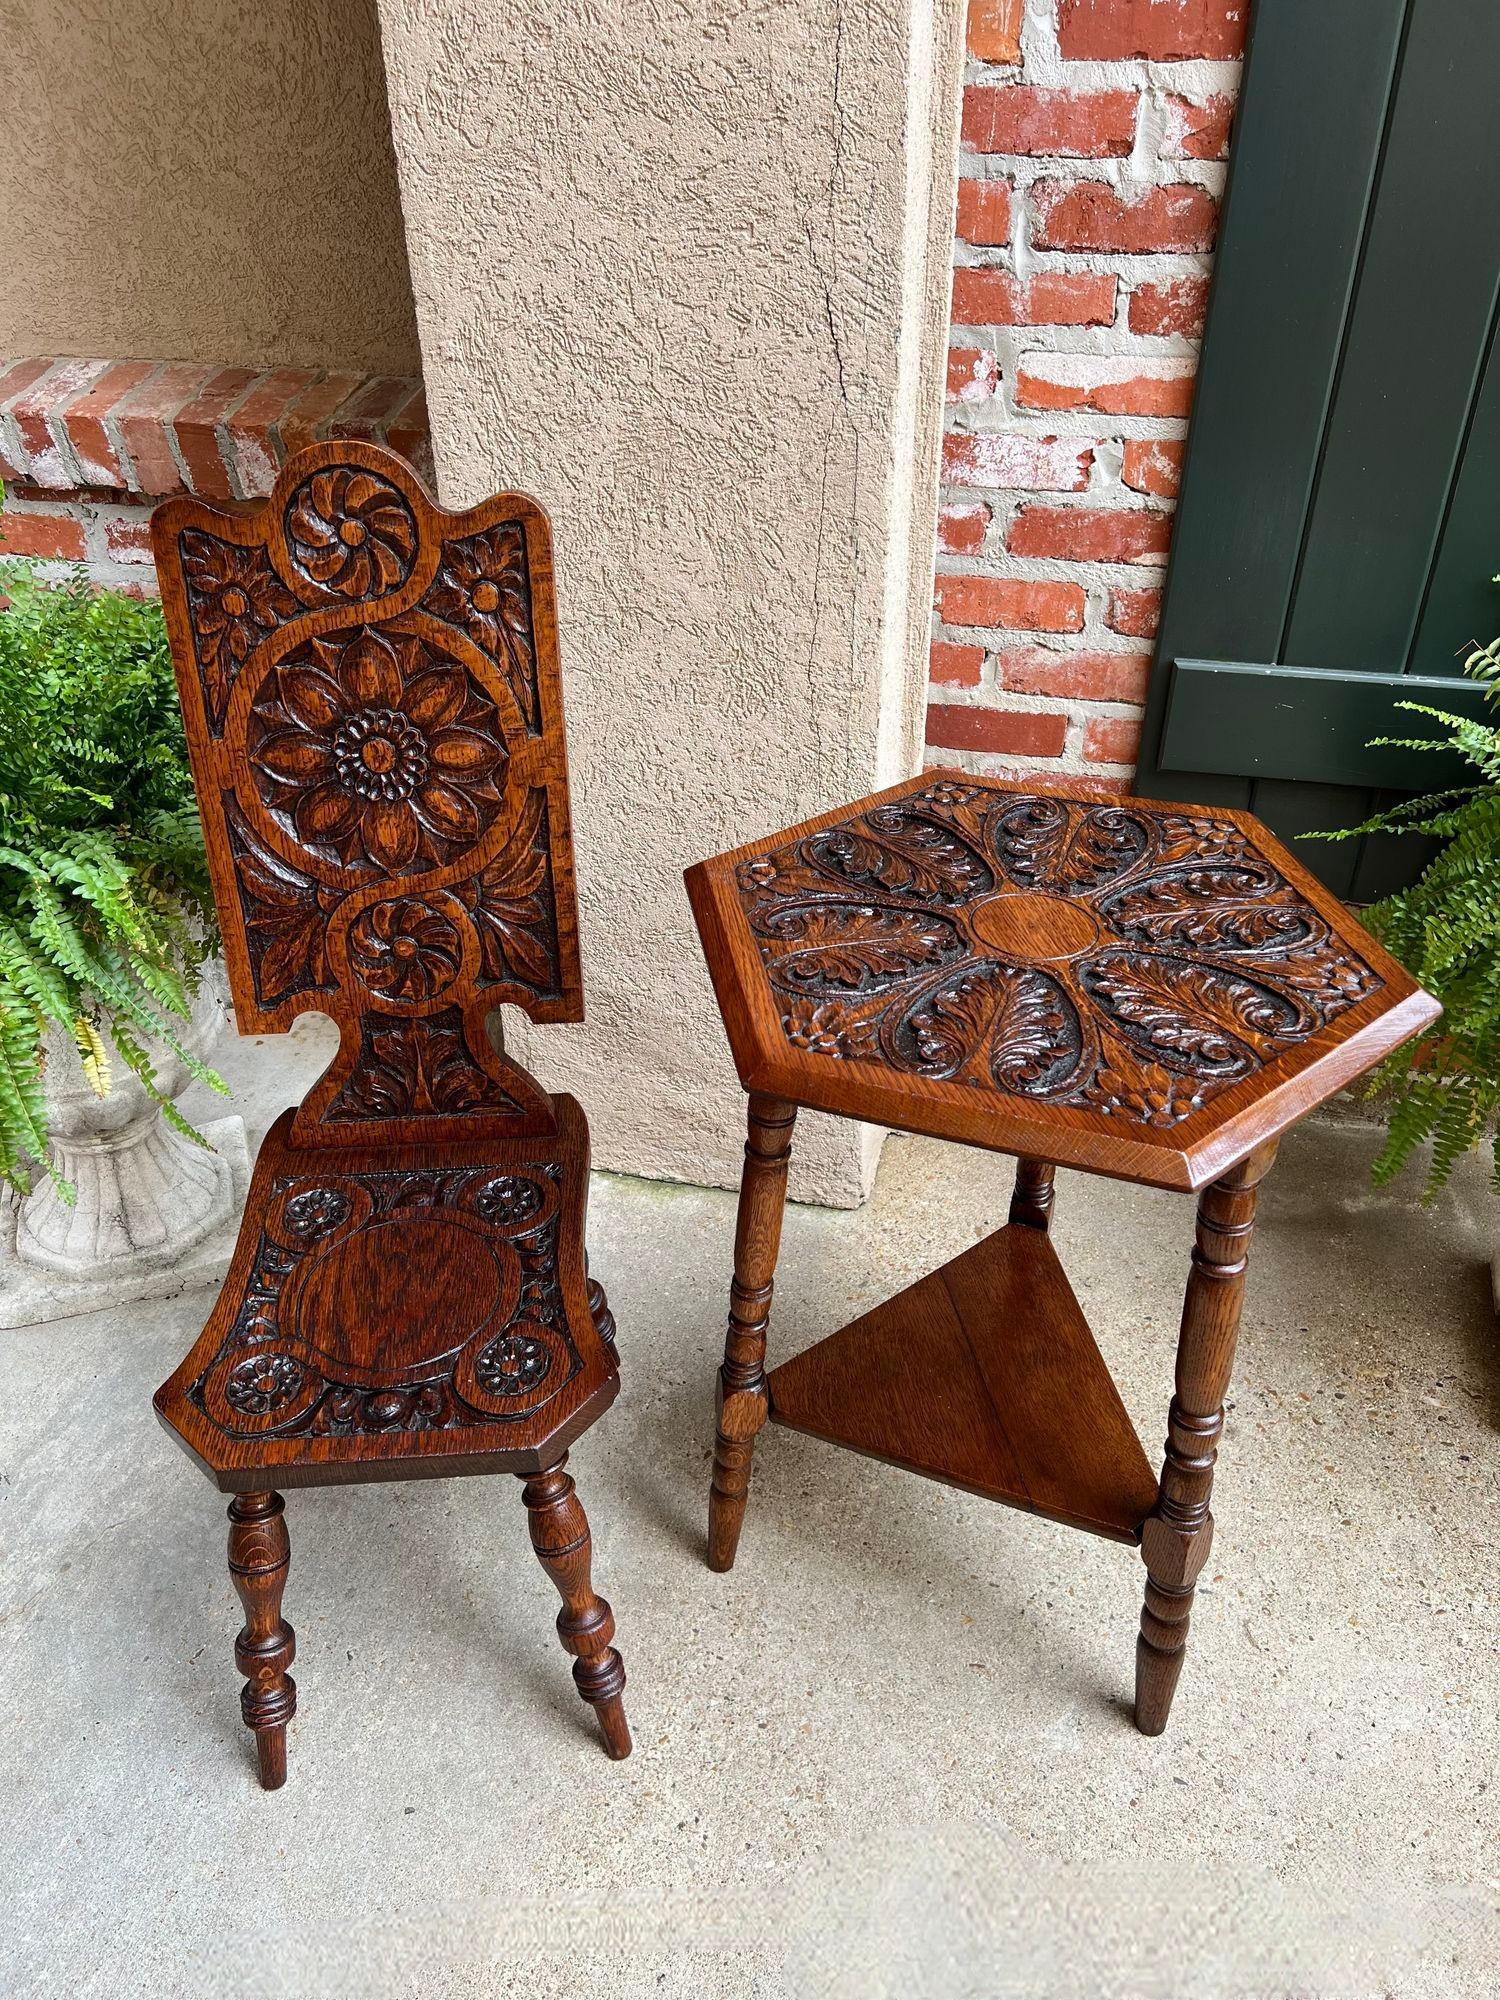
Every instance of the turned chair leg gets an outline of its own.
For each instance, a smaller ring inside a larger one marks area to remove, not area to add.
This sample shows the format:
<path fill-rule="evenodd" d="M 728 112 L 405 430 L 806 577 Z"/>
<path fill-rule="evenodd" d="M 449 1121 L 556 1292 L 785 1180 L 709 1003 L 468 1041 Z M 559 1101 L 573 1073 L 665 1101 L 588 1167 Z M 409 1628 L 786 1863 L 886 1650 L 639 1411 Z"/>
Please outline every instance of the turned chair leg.
<path fill-rule="evenodd" d="M 1210 1504 L 1217 1450 L 1224 1423 L 1223 1406 L 1233 1366 L 1258 1189 L 1276 1154 L 1273 1141 L 1203 1191 L 1197 1211 L 1196 1240 L 1184 1302 L 1159 1499 L 1141 1534 L 1148 1577 L 1137 1647 L 1135 1717 L 1139 1730 L 1152 1737 L 1164 1731 L 1182 1666 L 1197 1579 L 1211 1551 L 1214 1524 Z"/>
<path fill-rule="evenodd" d="M 1045 1233 L 1050 1229 L 1055 1197 L 1054 1186 L 1056 1166 L 1038 1158 L 1018 1157 L 1016 1175 L 1009 1213 L 1009 1222 L 1039 1229 Z"/>
<path fill-rule="evenodd" d="M 522 1496 L 528 1511 L 530 1538 L 540 1562 L 564 1601 L 556 1624 L 563 1648 L 575 1658 L 573 1673 L 580 1696 L 595 1708 L 610 1757 L 621 1760 L 631 1754 L 632 1744 L 621 1698 L 627 1681 L 621 1657 L 611 1644 L 615 1628 L 611 1606 L 594 1592 L 591 1583 L 591 1538 L 586 1516 L 566 1467 L 566 1453 L 553 1467 L 525 1479 Z"/>
<path fill-rule="evenodd" d="M 748 1107 L 748 1133 L 739 1199 L 730 1310 L 723 1363 L 718 1375 L 715 1439 L 709 1509 L 708 1562 L 710 1569 L 722 1573 L 733 1566 L 745 1512 L 755 1437 L 766 1421 L 769 1406 L 764 1369 L 767 1330 L 784 1208 L 796 1106 L 782 1100 L 752 1093 Z"/>
<path fill-rule="evenodd" d="M 241 1698 L 243 1720 L 256 1736 L 260 1781 L 264 1789 L 278 1789 L 286 1779 L 286 1726 L 296 1711 L 296 1686 L 288 1671 L 296 1654 L 293 1629 L 281 1616 L 281 1600 L 290 1565 L 290 1547 L 282 1495 L 273 1491 L 237 1493 L 230 1503 L 229 1568 L 247 1620 L 235 1643 L 235 1663 L 246 1679 Z"/>

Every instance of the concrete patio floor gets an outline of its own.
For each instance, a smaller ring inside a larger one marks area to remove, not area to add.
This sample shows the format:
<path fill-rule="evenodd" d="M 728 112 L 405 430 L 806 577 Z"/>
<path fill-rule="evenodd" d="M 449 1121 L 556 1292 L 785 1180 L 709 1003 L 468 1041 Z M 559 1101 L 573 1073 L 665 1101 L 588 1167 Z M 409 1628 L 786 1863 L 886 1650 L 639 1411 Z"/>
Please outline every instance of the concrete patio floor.
<path fill-rule="evenodd" d="M 1500 1352 L 1482 1255 L 1489 1196 L 1475 1162 L 1435 1212 L 1367 1185 L 1371 1132 L 1316 1122 L 1290 1140 L 1266 1193 L 1215 1505 L 1220 1529 L 1169 1734 L 1148 1742 L 1127 1716 L 1142 1567 L 1133 1552 L 1005 1511 L 779 1430 L 764 1435 L 738 1569 L 716 1578 L 701 1560 L 710 1406 L 731 1252 L 732 1195 L 600 1177 L 590 1243 L 619 1321 L 624 1391 L 571 1461 L 595 1534 L 595 1580 L 616 1607 L 637 1753 L 623 1766 L 605 1760 L 552 1629 L 557 1600 L 529 1551 L 517 1484 L 503 1478 L 331 1490 L 289 1497 L 300 1699 L 285 1790 L 261 1795 L 238 1709 L 222 1500 L 154 1424 L 149 1397 L 202 1325 L 205 1293 L 7 1335 L 0 1421 L 1 1991 L 8 1996 L 327 1996 L 777 1996 L 974 1996 L 1489 1996 L 1500 1990 L 1496 1440 Z M 864 1212 L 789 1211 L 772 1339 L 782 1355 L 823 1335 L 988 1231 L 1004 1215 L 1009 1162 L 897 1137 Z M 1072 1278 L 1152 1456 L 1162 1435 L 1192 1204 L 1064 1174 L 1054 1230 Z M 314 1037 L 230 1049 L 226 1055 L 254 1136 L 305 1081 Z"/>

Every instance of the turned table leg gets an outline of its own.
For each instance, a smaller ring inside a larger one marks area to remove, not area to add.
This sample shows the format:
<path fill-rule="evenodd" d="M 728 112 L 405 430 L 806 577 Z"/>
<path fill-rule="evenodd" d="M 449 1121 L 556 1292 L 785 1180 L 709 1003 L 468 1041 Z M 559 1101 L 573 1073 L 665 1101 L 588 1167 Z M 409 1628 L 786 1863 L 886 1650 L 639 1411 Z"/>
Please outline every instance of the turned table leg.
<path fill-rule="evenodd" d="M 746 1507 L 754 1440 L 767 1419 L 768 1401 L 764 1369 L 767 1330 L 780 1237 L 796 1107 L 782 1100 L 752 1093 L 748 1106 L 748 1135 L 738 1206 L 734 1272 L 724 1358 L 718 1377 L 716 1433 L 709 1509 L 708 1564 L 713 1571 L 727 1571 L 733 1565 Z"/>
<path fill-rule="evenodd" d="M 1158 1735 L 1165 1729 L 1183 1660 L 1196 1581 L 1209 1555 L 1214 1530 L 1209 1501 L 1224 1418 L 1223 1404 L 1232 1372 L 1258 1188 L 1276 1153 L 1274 1142 L 1263 1147 L 1203 1191 L 1198 1204 L 1195 1248 L 1184 1302 L 1159 1499 L 1141 1534 L 1148 1578 L 1137 1646 L 1135 1720 L 1143 1734 Z"/>
<path fill-rule="evenodd" d="M 632 1742 L 621 1701 L 627 1678 L 620 1655 L 613 1647 L 614 1621 L 610 1605 L 593 1590 L 591 1579 L 591 1534 L 563 1455 L 553 1467 L 525 1479 L 522 1497 L 528 1511 L 530 1539 L 539 1560 L 564 1602 L 556 1624 L 563 1648 L 574 1657 L 574 1678 L 580 1696 L 595 1708 L 610 1757 L 621 1760 L 631 1754 Z"/>
<path fill-rule="evenodd" d="M 286 1779 L 286 1726 L 296 1711 L 296 1686 L 288 1671 L 296 1652 L 293 1628 L 281 1617 L 281 1600 L 290 1565 L 290 1547 L 282 1495 L 273 1491 L 237 1493 L 230 1503 L 229 1568 L 247 1620 L 235 1643 L 235 1663 L 246 1679 L 241 1698 L 243 1720 L 256 1736 L 261 1787 L 278 1789 Z"/>
<path fill-rule="evenodd" d="M 1042 1160 L 1023 1156 L 1017 1159 L 1016 1177 L 1009 1212 L 1009 1222 L 1049 1232 L 1054 1204 L 1055 1165 Z"/>

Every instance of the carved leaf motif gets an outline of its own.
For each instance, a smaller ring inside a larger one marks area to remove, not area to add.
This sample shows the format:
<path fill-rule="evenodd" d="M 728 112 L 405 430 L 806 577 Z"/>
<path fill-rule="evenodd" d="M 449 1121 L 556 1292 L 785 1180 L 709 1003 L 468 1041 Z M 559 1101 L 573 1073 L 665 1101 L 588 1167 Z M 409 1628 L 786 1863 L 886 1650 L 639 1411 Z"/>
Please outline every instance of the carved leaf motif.
<path fill-rule="evenodd" d="M 1083 1038 L 1076 1011 L 1058 982 L 1045 972 L 993 962 L 980 962 L 932 990 L 909 1009 L 894 1031 L 895 1050 L 919 1073 L 942 1078 L 954 1077 L 988 1051 L 986 1069 L 972 1079 L 1030 1096 L 1052 1096 L 1068 1087 L 1082 1056 Z"/>
<path fill-rule="evenodd" d="M 947 900 L 940 886 L 927 879 L 911 860 L 853 828 L 836 828 L 810 837 L 801 844 L 800 855 L 813 871 L 848 886 L 929 902 Z M 768 857 L 750 867 L 763 868 Z"/>
<path fill-rule="evenodd" d="M 422 604 L 425 610 L 466 632 L 472 641 L 499 663 L 528 727 L 534 731 L 540 726 L 529 576 L 523 532 L 519 524 L 503 524 L 471 537 L 444 543 L 442 565 Z"/>
<path fill-rule="evenodd" d="M 1025 797 L 997 813 L 991 823 L 991 837 L 999 860 L 1008 878 L 1022 886 L 1064 893 L 1096 889 L 1122 876 L 1147 854 L 1151 840 L 1149 824 L 1141 816 L 1122 808 L 1082 806 L 1075 802 L 1041 797 Z"/>
<path fill-rule="evenodd" d="M 480 943 L 482 969 L 487 980 L 496 984 L 515 980 L 543 996 L 554 992 L 558 986 L 556 916 L 552 895 L 545 791 L 539 788 L 531 790 L 513 833 L 502 852 L 462 892 L 472 912 Z"/>
<path fill-rule="evenodd" d="M 412 1020 L 363 1020 L 360 1051 L 355 1066 L 328 1112 L 329 1121 L 394 1119 L 430 1115 L 452 1115 L 495 1101 L 499 1087 L 470 1053 L 459 1009 L 450 1008 Z"/>
<path fill-rule="evenodd" d="M 994 873 L 986 861 L 950 826 L 934 821 L 904 803 L 877 809 L 866 816 L 865 823 L 878 837 L 918 864 L 921 880 L 945 903 L 958 904 L 990 893 L 995 886 Z"/>
<path fill-rule="evenodd" d="M 1009 980 L 990 1030 L 990 1071 L 1000 1087 L 1026 1096 L 1053 1097 L 1070 1086 L 1083 1054 L 1083 1039 L 1076 1009 L 1059 984 L 1041 972 L 1020 972 Z"/>
<path fill-rule="evenodd" d="M 1248 1074 L 1260 1064 L 1254 1041 L 1295 1033 L 1299 1025 L 1298 1013 L 1286 1000 L 1227 973 L 1192 963 L 1122 953 L 1088 963 L 1079 973 L 1086 991 L 1129 1039 L 1144 1044 L 1158 1061 L 1222 1081 Z"/>
<path fill-rule="evenodd" d="M 1154 875 L 1099 903 L 1097 911 L 1115 934 L 1132 942 L 1170 951 L 1187 950 L 1212 955 L 1279 958 L 1326 939 L 1327 925 L 1309 905 L 1274 895 L 1285 886 L 1268 869 L 1215 869 L 1187 874 Z"/>
<path fill-rule="evenodd" d="M 773 985 L 792 992 L 867 991 L 892 984 L 964 953 L 964 938 L 954 923 L 930 912 L 887 906 L 845 904 L 831 902 L 795 905 L 777 910 L 766 924 L 767 937 L 762 944 Z"/>
<path fill-rule="evenodd" d="M 225 812 L 246 928 L 246 939 L 257 998 L 263 1006 L 273 1007 L 297 992 L 328 992 L 334 985 L 326 953 L 327 916 L 317 885 L 264 846 L 253 833 L 232 794 L 225 795 Z"/>
<path fill-rule="evenodd" d="M 274 571 L 263 547 L 231 544 L 199 530 L 183 530 L 178 544 L 196 655 L 210 728 L 214 735 L 220 735 L 235 680 L 257 645 L 300 610 L 295 597 Z"/>

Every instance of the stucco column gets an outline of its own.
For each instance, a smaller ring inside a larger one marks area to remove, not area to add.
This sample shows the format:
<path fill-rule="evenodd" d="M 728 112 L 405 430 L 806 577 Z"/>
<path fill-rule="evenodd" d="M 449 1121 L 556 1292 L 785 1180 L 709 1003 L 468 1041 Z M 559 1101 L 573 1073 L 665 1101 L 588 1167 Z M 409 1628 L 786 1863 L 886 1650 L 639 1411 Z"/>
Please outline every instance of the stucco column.
<path fill-rule="evenodd" d="M 441 496 L 455 506 L 512 483 L 538 496 L 552 513 L 557 547 L 588 1014 L 584 1028 L 507 1032 L 549 1086 L 574 1090 L 590 1114 L 596 1165 L 724 1185 L 738 1178 L 744 1112 L 679 880 L 684 864 L 890 782 L 917 768 L 927 643 L 961 61 L 962 0 L 546 0 L 525 7 L 484 0 L 379 0 L 391 112 Z M 878 1136 L 810 1114 L 800 1124 L 794 1195 L 851 1204 L 869 1189 Z"/>

